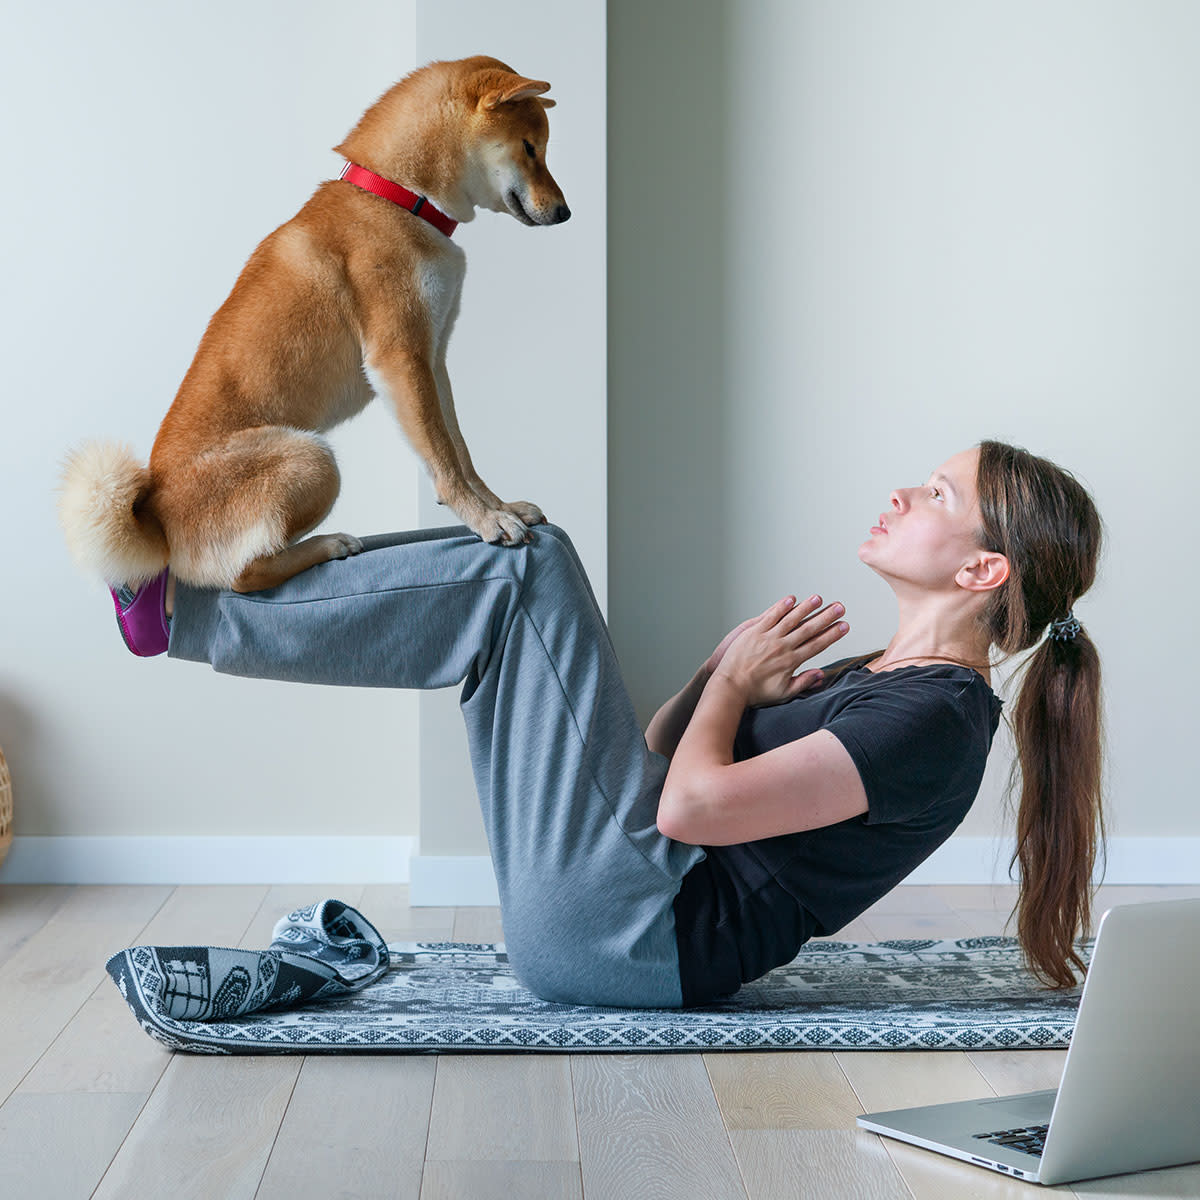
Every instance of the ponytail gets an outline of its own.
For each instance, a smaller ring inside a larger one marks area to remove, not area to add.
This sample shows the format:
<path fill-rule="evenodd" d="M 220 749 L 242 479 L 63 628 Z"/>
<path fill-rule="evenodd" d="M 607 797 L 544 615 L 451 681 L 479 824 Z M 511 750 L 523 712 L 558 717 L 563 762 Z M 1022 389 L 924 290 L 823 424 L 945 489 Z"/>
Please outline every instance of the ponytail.
<path fill-rule="evenodd" d="M 1081 628 L 1072 640 L 1045 638 L 1026 664 L 1012 720 L 1017 753 L 1009 780 L 1009 796 L 1019 788 L 1015 850 L 1009 867 L 1019 863 L 1020 885 L 1016 909 L 1018 937 L 1033 973 L 1051 988 L 1066 988 L 1076 984 L 1075 971 L 1086 971 L 1075 944 L 1076 931 L 1090 932 L 1093 873 L 1098 856 L 1102 857 L 1105 831 L 1101 789 L 1102 729 L 1099 656 L 1090 638 Z"/>

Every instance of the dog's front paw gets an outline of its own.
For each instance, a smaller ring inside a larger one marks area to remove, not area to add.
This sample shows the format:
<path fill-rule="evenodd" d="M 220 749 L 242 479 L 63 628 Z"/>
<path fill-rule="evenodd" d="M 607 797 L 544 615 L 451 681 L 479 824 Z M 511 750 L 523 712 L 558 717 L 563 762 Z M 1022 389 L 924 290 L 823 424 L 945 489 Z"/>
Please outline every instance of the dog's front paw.
<path fill-rule="evenodd" d="M 484 512 L 478 521 L 469 522 L 471 528 L 486 542 L 508 546 L 518 546 L 530 540 L 528 529 L 519 517 L 512 513 L 502 509 L 489 509 Z"/>
<path fill-rule="evenodd" d="M 519 518 L 525 526 L 529 527 L 546 522 L 546 517 L 540 508 L 531 502 L 525 501 L 515 501 L 502 504 L 503 509 Z"/>
<path fill-rule="evenodd" d="M 331 559 L 339 559 L 356 555 L 362 552 L 364 548 L 362 541 L 355 536 L 345 533 L 325 535 L 327 549 Z"/>

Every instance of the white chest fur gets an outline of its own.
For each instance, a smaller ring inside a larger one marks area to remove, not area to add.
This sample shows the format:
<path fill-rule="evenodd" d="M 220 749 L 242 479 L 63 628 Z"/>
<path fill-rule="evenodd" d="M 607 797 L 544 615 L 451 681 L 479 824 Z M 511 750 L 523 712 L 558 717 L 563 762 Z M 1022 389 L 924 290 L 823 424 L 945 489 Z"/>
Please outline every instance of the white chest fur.
<path fill-rule="evenodd" d="M 429 316 L 435 361 L 444 358 L 446 347 L 458 313 L 467 258 L 460 247 L 450 242 L 436 257 L 424 260 L 417 273 L 417 288 Z"/>

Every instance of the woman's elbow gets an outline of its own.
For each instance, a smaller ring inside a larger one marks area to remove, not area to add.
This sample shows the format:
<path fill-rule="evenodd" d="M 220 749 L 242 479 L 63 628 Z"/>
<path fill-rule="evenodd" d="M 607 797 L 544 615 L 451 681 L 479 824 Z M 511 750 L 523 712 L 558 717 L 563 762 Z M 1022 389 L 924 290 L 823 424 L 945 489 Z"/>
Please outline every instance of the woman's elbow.
<path fill-rule="evenodd" d="M 694 793 L 677 786 L 672 786 L 669 781 L 662 791 L 657 812 L 657 827 L 660 833 L 675 841 L 695 845 L 704 844 L 703 817 L 705 806 L 698 801 Z"/>
<path fill-rule="evenodd" d="M 692 837 L 692 825 L 688 801 L 677 789 L 665 787 L 659 799 L 658 826 L 661 835 L 674 841 L 682 841 L 689 845 L 696 846 L 701 844 Z"/>

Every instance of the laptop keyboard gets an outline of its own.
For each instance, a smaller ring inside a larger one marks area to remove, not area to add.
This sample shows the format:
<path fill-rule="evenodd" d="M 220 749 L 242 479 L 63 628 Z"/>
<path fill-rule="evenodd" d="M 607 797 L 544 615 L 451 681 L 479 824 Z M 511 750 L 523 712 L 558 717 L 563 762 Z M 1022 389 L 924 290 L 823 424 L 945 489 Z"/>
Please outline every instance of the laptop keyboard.
<path fill-rule="evenodd" d="M 1040 1157 L 1043 1151 L 1049 1124 L 1042 1124 L 973 1135 L 974 1138 L 1015 1149 L 1025 1153 Z"/>

